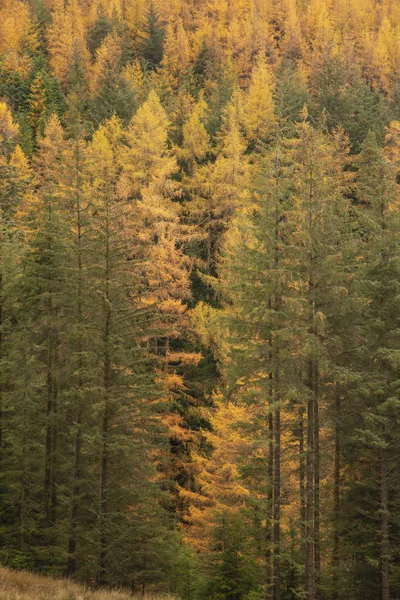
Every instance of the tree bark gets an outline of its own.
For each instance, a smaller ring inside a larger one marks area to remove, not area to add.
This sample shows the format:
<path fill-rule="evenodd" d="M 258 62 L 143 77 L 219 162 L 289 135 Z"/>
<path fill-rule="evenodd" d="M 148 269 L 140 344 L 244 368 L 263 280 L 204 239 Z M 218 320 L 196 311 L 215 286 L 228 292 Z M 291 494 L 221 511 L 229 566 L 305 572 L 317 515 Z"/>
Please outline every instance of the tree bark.
<path fill-rule="evenodd" d="M 280 463 L 281 445 L 281 417 L 279 405 L 275 410 L 274 437 L 274 479 L 273 520 L 273 548 L 274 552 L 273 557 L 273 600 L 280 600 L 280 527 L 281 505 L 281 467 Z M 279 397 L 276 399 L 279 401 Z"/>
<path fill-rule="evenodd" d="M 313 361 L 309 360 L 308 377 L 309 398 L 307 404 L 307 448 L 306 471 L 306 522 L 305 526 L 306 544 L 306 596 L 307 600 L 314 600 L 315 596 L 314 585 L 314 488 L 314 411 L 313 376 L 314 374 Z"/>
<path fill-rule="evenodd" d="M 334 600 L 340 600 L 339 581 L 340 557 L 340 535 L 339 531 L 340 521 L 340 481 L 341 459 L 341 430 L 340 426 L 341 422 L 341 403 L 340 394 L 337 392 L 335 402 L 335 451 L 334 474 L 334 524 L 333 547 L 333 573 L 334 595 Z"/>
<path fill-rule="evenodd" d="M 301 541 L 303 545 L 305 538 L 305 523 L 306 519 L 305 502 L 305 476 L 306 468 L 305 470 L 304 449 L 304 409 L 302 405 L 299 408 L 299 475 L 299 483 L 300 521 L 300 525 Z"/>
<path fill-rule="evenodd" d="M 318 594 L 318 589 L 320 573 L 320 430 L 319 407 L 319 373 L 317 361 L 314 361 L 314 376 L 313 380 L 314 394 L 314 557 L 315 579 L 315 585 L 317 596 Z"/>
<path fill-rule="evenodd" d="M 2 274 L 0 271 L 0 369 L 2 371 L 3 348 L 3 318 L 2 295 Z M 0 452 L 1 452 L 3 445 L 3 382 L 0 370 Z"/>
<path fill-rule="evenodd" d="M 82 416 L 83 410 L 81 393 L 83 388 L 82 373 L 83 368 L 82 353 L 82 341 L 80 333 L 77 344 L 78 358 L 78 367 L 77 396 L 75 414 L 75 428 L 73 476 L 72 491 L 72 498 L 69 529 L 67 575 L 72 578 L 75 574 L 76 570 L 77 530 L 78 521 L 79 501 L 81 490 L 81 482 L 82 426 Z M 76 186 L 76 195 L 75 200 L 77 235 L 76 239 L 77 261 L 78 278 L 77 301 L 77 319 L 80 328 L 83 322 L 83 310 L 82 305 L 83 283 L 82 242 L 81 204 L 80 197 L 80 157 L 78 144 L 76 145 L 75 152 Z"/>
<path fill-rule="evenodd" d="M 381 569 L 382 591 L 382 600 L 390 600 L 389 571 L 389 521 L 388 498 L 388 478 L 387 455 L 386 449 L 381 449 L 380 468 L 381 475 L 380 479 L 381 489 L 380 493 L 381 497 Z"/>
<path fill-rule="evenodd" d="M 75 421 L 76 433 L 75 432 L 73 479 L 72 500 L 70 518 L 68 550 L 67 573 L 68 577 L 74 577 L 76 570 L 77 531 L 80 490 L 81 474 L 82 429 L 82 407 L 79 399 L 78 403 Z"/>
<path fill-rule="evenodd" d="M 268 417 L 268 452 L 267 475 L 268 481 L 267 504 L 266 527 L 265 574 L 266 580 L 266 600 L 272 600 L 272 592 L 273 588 L 272 575 L 272 550 L 273 536 L 272 527 L 273 483 L 274 461 L 274 436 L 273 431 L 274 427 L 273 422 L 273 414 L 270 406 Z"/>
<path fill-rule="evenodd" d="M 47 343 L 46 386 L 47 400 L 46 407 L 45 462 L 44 485 L 45 512 L 48 526 L 54 524 L 56 505 L 55 463 L 55 450 L 56 438 L 55 425 L 56 401 L 56 389 L 54 377 L 54 371 L 55 367 L 54 360 L 54 348 L 55 344 L 54 337 L 54 332 L 50 330 L 47 334 Z M 52 309 L 50 304 L 49 308 L 50 314 Z"/>
<path fill-rule="evenodd" d="M 103 378 L 104 398 L 104 403 L 102 424 L 101 431 L 101 454 L 100 477 L 99 502 L 99 556 L 98 579 L 99 586 L 107 582 L 107 534 L 106 529 L 108 513 L 108 478 L 109 456 L 109 432 L 111 415 L 110 410 L 111 361 L 110 350 L 111 317 L 110 306 L 110 277 L 111 273 L 110 260 L 110 222 L 109 207 L 107 204 L 106 229 L 105 272 L 105 316 L 103 340 L 104 348 Z"/>

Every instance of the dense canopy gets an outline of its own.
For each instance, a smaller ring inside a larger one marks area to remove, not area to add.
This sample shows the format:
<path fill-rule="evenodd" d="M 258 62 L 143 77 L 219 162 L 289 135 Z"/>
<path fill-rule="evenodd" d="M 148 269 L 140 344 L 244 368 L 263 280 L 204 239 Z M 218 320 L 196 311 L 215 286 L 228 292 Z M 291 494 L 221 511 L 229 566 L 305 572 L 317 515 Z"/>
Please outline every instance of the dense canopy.
<path fill-rule="evenodd" d="M 1 0 L 0 5 L 0 565 L 73 578 L 84 583 L 173 592 L 184 600 L 384 600 L 400 598 L 400 5 L 396 0 Z"/>

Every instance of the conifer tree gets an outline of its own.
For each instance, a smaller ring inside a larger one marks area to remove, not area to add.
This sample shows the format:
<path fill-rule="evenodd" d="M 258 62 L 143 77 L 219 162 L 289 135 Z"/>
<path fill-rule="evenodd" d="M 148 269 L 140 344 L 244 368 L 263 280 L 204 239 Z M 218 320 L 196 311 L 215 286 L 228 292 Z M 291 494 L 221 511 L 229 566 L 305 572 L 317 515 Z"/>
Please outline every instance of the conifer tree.
<path fill-rule="evenodd" d="M 13 231 L 15 214 L 18 209 L 18 199 L 20 188 L 15 176 L 15 171 L 8 161 L 8 157 L 14 140 L 18 133 L 18 127 L 13 121 L 11 113 L 3 101 L 0 105 L 0 170 L 1 174 L 0 185 L 0 221 L 1 225 L 0 236 L 0 350 L 0 451 L 3 459 L 4 436 L 3 429 L 4 394 L 6 381 L 4 373 L 6 359 L 4 346 L 6 342 L 6 326 L 10 318 L 6 309 L 7 295 L 6 290 L 9 284 L 8 279 L 13 276 L 13 270 L 10 264 L 14 259 L 14 244 L 17 240 Z"/>
<path fill-rule="evenodd" d="M 94 284 L 98 300 L 95 306 L 95 335 L 99 361 L 97 376 L 98 399 L 95 407 L 99 420 L 94 452 L 98 461 L 96 468 L 99 477 L 96 534 L 96 561 L 97 579 L 100 583 L 138 580 L 144 590 L 153 568 L 154 572 L 166 558 L 161 548 L 155 552 L 154 543 L 159 536 L 167 536 L 168 526 L 165 512 L 157 507 L 160 490 L 153 482 L 155 466 L 150 457 L 150 448 L 156 449 L 155 438 L 156 433 L 155 412 L 163 396 L 154 366 L 158 359 L 152 355 L 152 339 L 159 335 L 158 296 L 153 297 L 146 281 L 152 277 L 147 252 L 149 248 L 147 236 L 140 233 L 144 222 L 141 209 L 125 192 L 126 188 L 119 182 L 121 167 L 126 166 L 122 124 L 115 116 L 97 131 L 88 149 L 91 175 L 91 194 L 93 199 L 92 232 L 94 243 L 95 260 L 92 267 Z M 132 554 L 134 539 L 146 540 Z M 119 545 L 121 555 L 109 550 Z M 150 524 L 148 528 L 140 526 L 141 520 Z M 124 561 L 128 561 L 126 573 L 123 569 Z M 118 566 L 118 555 L 123 562 Z"/>
<path fill-rule="evenodd" d="M 273 132 L 275 120 L 273 95 L 274 84 L 271 72 L 264 57 L 261 54 L 253 68 L 251 80 L 245 104 L 245 117 L 244 122 L 246 137 L 250 145 L 254 146 L 256 144 L 267 140 L 269 136 Z"/>
<path fill-rule="evenodd" d="M 43 394 L 46 399 L 45 404 L 45 449 L 43 505 L 45 519 L 43 524 L 50 530 L 56 525 L 58 500 L 57 495 L 57 481 L 59 474 L 59 440 L 60 418 L 59 411 L 60 369 L 60 331 L 62 323 L 62 307 L 63 281 L 65 281 L 65 261 L 63 241 L 65 234 L 59 185 L 63 144 L 63 131 L 57 116 L 53 115 L 46 126 L 43 137 L 39 138 L 38 168 L 39 202 L 36 208 L 34 232 L 30 241 L 30 251 L 26 261 L 24 277 L 26 289 L 32 304 L 26 308 L 27 315 L 40 323 L 32 341 L 38 348 L 38 362 L 43 365 Z"/>
<path fill-rule="evenodd" d="M 248 160 L 245 156 L 246 145 L 240 128 L 241 110 L 241 95 L 237 93 L 225 109 L 223 117 L 223 125 L 218 144 L 219 153 L 215 162 L 203 165 L 197 168 L 192 178 L 187 179 L 186 188 L 193 198 L 187 206 L 188 219 L 202 228 L 200 234 L 204 239 L 200 257 L 204 260 L 207 273 L 214 274 L 216 257 L 223 235 L 226 230 L 231 219 L 239 207 L 246 203 L 248 178 L 249 174 Z"/>
<path fill-rule="evenodd" d="M 63 341 L 69 355 L 69 363 L 66 368 L 69 385 L 65 395 L 65 400 L 71 415 L 70 430 L 72 447 L 70 472 L 70 512 L 67 520 L 68 526 L 68 546 L 67 573 L 69 577 L 74 577 L 82 557 L 83 534 L 86 524 L 82 518 L 84 499 L 84 493 L 87 463 L 84 459 L 84 441 L 92 421 L 90 410 L 93 404 L 93 392 L 94 384 L 93 371 L 95 371 L 94 354 L 88 342 L 93 332 L 93 326 L 90 309 L 93 300 L 91 296 L 91 282 L 89 274 L 91 251 L 89 232 L 90 215 L 89 210 L 89 199 L 85 189 L 87 162 L 83 125 L 79 109 L 71 102 L 69 118 L 70 122 L 69 129 L 70 139 L 66 142 L 62 157 L 64 169 L 62 182 L 67 225 L 67 242 L 70 246 L 70 262 L 68 274 L 65 284 L 71 302 L 67 315 L 69 328 Z"/>
<path fill-rule="evenodd" d="M 298 203 L 297 209 L 293 214 L 295 221 L 294 246 L 295 252 L 299 252 L 294 276 L 298 280 L 297 284 L 304 294 L 301 300 L 304 310 L 299 324 L 304 346 L 304 357 L 305 387 L 307 398 L 307 454 L 306 477 L 306 584 L 307 598 L 313 599 L 318 589 L 320 574 L 320 509 L 321 453 L 320 449 L 321 371 L 328 368 L 327 357 L 324 353 L 323 331 L 327 324 L 327 308 L 334 300 L 341 274 L 335 264 L 340 265 L 338 258 L 341 254 L 341 233 L 346 231 L 346 202 L 344 194 L 347 188 L 347 180 L 343 168 L 346 163 L 346 147 L 340 139 L 329 140 L 321 131 L 315 130 L 304 121 L 299 127 L 299 139 L 296 145 L 295 160 L 298 165 L 298 186 L 294 193 Z"/>
<path fill-rule="evenodd" d="M 141 30 L 141 42 L 138 49 L 139 55 L 143 59 L 144 68 L 147 70 L 153 70 L 161 64 L 164 53 L 164 43 L 165 33 L 160 16 L 152 0 L 149 1 L 146 12 L 144 21 Z"/>
<path fill-rule="evenodd" d="M 393 323 L 396 319 L 398 266 L 398 252 L 396 240 L 398 235 L 399 219 L 397 204 L 398 200 L 398 187 L 396 181 L 396 164 L 388 160 L 377 144 L 375 135 L 371 132 L 366 138 L 356 164 L 358 168 L 356 176 L 359 203 L 359 220 L 363 238 L 361 245 L 362 261 L 357 274 L 359 288 L 364 297 L 363 330 L 364 339 L 359 366 L 362 370 L 364 397 L 362 420 L 356 427 L 354 438 L 361 446 L 363 452 L 367 452 L 371 461 L 371 471 L 364 481 L 373 494 L 371 503 L 365 511 L 365 516 L 373 525 L 375 540 L 371 551 L 379 558 L 380 592 L 376 590 L 386 600 L 390 599 L 391 559 L 390 521 L 391 517 L 390 490 L 394 483 L 391 478 L 392 467 L 398 442 L 394 426 L 398 412 L 398 403 L 396 395 L 397 383 L 395 364 L 399 341 Z M 358 505 L 364 500 L 357 498 Z"/>
<path fill-rule="evenodd" d="M 34 133 L 41 134 L 44 121 L 44 116 L 46 108 L 46 89 L 42 75 L 39 73 L 32 82 L 30 90 L 28 120 Z"/>

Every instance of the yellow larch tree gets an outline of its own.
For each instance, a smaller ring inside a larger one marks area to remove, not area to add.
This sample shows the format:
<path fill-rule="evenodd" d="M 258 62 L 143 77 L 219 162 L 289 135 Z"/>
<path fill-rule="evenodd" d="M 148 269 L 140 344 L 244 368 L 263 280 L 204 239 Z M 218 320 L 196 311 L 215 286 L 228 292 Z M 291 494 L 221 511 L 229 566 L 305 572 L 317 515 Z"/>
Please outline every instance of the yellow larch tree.
<path fill-rule="evenodd" d="M 138 59 L 137 59 L 130 63 L 127 64 L 122 71 L 121 76 L 122 80 L 130 91 L 131 91 L 141 104 L 145 99 L 145 93 L 144 78 L 142 68 Z"/>
<path fill-rule="evenodd" d="M 390 93 L 392 77 L 397 73 L 393 68 L 395 62 L 399 67 L 398 58 L 399 60 L 398 40 L 395 39 L 392 26 L 388 18 L 384 17 L 376 34 L 371 36 L 370 40 L 372 45 L 370 49 L 372 57 L 371 63 L 368 67 L 369 74 L 373 81 L 375 86 L 381 89 L 386 93 Z"/>
<path fill-rule="evenodd" d="M 44 131 L 44 135 L 39 138 L 39 154 L 35 161 L 35 175 L 39 182 L 44 195 L 46 190 L 49 186 L 52 190 L 56 182 L 58 183 L 61 179 L 60 173 L 62 169 L 61 158 L 64 145 L 64 131 L 57 115 L 54 112 L 49 118 Z"/>
<path fill-rule="evenodd" d="M 218 155 L 215 162 L 206 164 L 196 169 L 193 176 L 185 182 L 185 188 L 192 198 L 186 207 L 188 220 L 196 225 L 204 244 L 202 255 L 207 273 L 213 272 L 216 258 L 223 234 L 227 229 L 234 213 L 246 204 L 249 169 L 248 159 L 245 155 L 246 144 L 241 131 L 240 122 L 243 117 L 240 92 L 236 91 L 224 111 L 222 128 L 218 143 Z"/>
<path fill-rule="evenodd" d="M 31 60 L 26 50 L 34 51 L 37 47 L 37 37 L 33 30 L 33 25 L 28 6 L 24 3 L 18 0 L 5 0 L 1 3 L 0 10 L 0 57 L 2 58 L 5 69 L 10 71 L 17 72 L 25 78 L 29 71 Z"/>
<path fill-rule="evenodd" d="M 180 337 L 187 327 L 186 307 L 183 301 L 190 297 L 190 260 L 183 254 L 182 245 L 185 235 L 180 222 L 180 204 L 176 201 L 178 192 L 177 185 L 171 177 L 177 170 L 177 163 L 167 146 L 169 121 L 156 93 L 151 91 L 147 100 L 138 110 L 126 132 L 127 147 L 123 156 L 123 168 L 119 184 L 119 193 L 133 202 L 138 213 L 138 225 L 137 234 L 146 246 L 148 253 L 145 269 L 148 285 L 149 301 L 157 304 L 160 318 L 156 352 L 165 359 L 164 367 L 160 373 L 160 378 L 168 388 L 177 392 L 184 383 L 175 370 L 169 368 L 169 363 L 186 363 L 199 360 L 199 356 L 176 353 L 171 345 L 172 341 Z"/>
<path fill-rule="evenodd" d="M 244 102 L 245 111 L 244 126 L 246 138 L 250 144 L 254 146 L 257 142 L 261 142 L 266 140 L 273 130 L 275 120 L 273 94 L 274 84 L 273 75 L 264 56 L 260 55 L 253 69 L 249 89 Z"/>
<path fill-rule="evenodd" d="M 77 0 L 72 0 L 66 7 L 65 0 L 56 0 L 54 4 L 53 19 L 47 31 L 47 46 L 50 57 L 50 65 L 52 70 L 62 83 L 66 83 L 77 52 L 78 53 L 81 63 L 86 71 L 89 57 L 85 39 L 86 29 L 81 8 Z"/>
<path fill-rule="evenodd" d="M 300 58 L 302 55 L 302 34 L 299 16 L 298 13 L 296 0 L 286 0 L 285 5 L 285 13 L 283 25 L 284 30 L 282 44 L 282 52 L 284 56 L 291 58 Z"/>
<path fill-rule="evenodd" d="M 307 10 L 304 16 L 304 25 L 303 48 L 304 56 L 308 62 L 314 61 L 318 61 L 318 57 L 328 51 L 332 52 L 336 49 L 337 43 L 337 33 L 335 30 L 327 4 L 324 0 L 310 0 Z"/>
<path fill-rule="evenodd" d="M 188 540 L 199 553 L 204 554 L 209 553 L 216 516 L 223 514 L 236 515 L 249 496 L 249 489 L 241 480 L 238 465 L 238 458 L 244 456 L 250 456 L 252 443 L 248 435 L 239 430 L 237 423 L 249 422 L 249 409 L 243 405 L 225 401 L 221 398 L 215 397 L 215 409 L 207 414 L 212 430 L 204 433 L 207 442 L 213 447 L 212 457 L 207 457 L 197 454 L 194 458 L 194 467 L 197 472 L 198 491 L 181 490 L 182 495 L 188 506 L 188 525 L 185 529 L 185 535 Z"/>
<path fill-rule="evenodd" d="M 19 223 L 19 227 L 23 228 L 26 234 L 29 237 L 31 229 L 29 225 L 29 217 L 31 213 L 35 212 L 38 201 L 38 199 L 32 188 L 33 179 L 33 172 L 30 164 L 20 145 L 18 143 L 10 156 L 9 163 L 15 173 L 16 178 L 23 183 L 25 189 L 22 198 L 21 202 L 17 209 L 15 216 L 15 220 Z"/>
<path fill-rule="evenodd" d="M 122 52 L 120 41 L 115 35 L 109 34 L 104 40 L 96 52 L 96 57 L 91 74 L 90 85 L 92 93 L 98 92 L 102 84 L 108 77 L 109 73 L 114 74 L 118 71 L 120 64 Z"/>
<path fill-rule="evenodd" d="M 46 107 L 46 90 L 43 75 L 39 72 L 32 82 L 30 89 L 30 93 L 28 102 L 29 104 L 29 112 L 27 118 L 31 126 L 34 133 L 41 133 L 41 128 L 44 124 L 44 119 Z"/>
<path fill-rule="evenodd" d="M 3 151 L 3 144 L 10 142 L 18 135 L 19 131 L 19 126 L 14 121 L 10 110 L 5 102 L 0 102 L 0 145 Z"/>
<path fill-rule="evenodd" d="M 251 40 L 250 43 L 251 55 L 255 55 L 266 49 L 269 53 L 273 52 L 275 44 L 273 42 L 273 30 L 271 25 L 272 17 L 274 13 L 273 2 L 270 0 L 266 1 L 258 0 L 253 0 L 249 2 L 249 20 Z"/>
<path fill-rule="evenodd" d="M 384 155 L 387 160 L 396 168 L 396 175 L 398 179 L 400 175 L 400 121 L 392 121 L 386 129 L 385 141 L 384 150 Z"/>
<path fill-rule="evenodd" d="M 197 161 L 201 161 L 211 151 L 211 144 L 210 137 L 205 127 L 204 123 L 208 108 L 202 95 L 195 105 L 192 112 L 183 126 L 183 141 L 182 148 L 177 149 L 177 153 L 178 157 L 186 161 L 188 173 L 192 176 L 196 168 Z"/>
<path fill-rule="evenodd" d="M 190 63 L 190 45 L 188 36 L 184 26 L 182 18 L 178 18 L 176 22 L 167 24 L 166 36 L 164 50 L 163 64 L 172 78 L 178 78 L 187 70 Z"/>

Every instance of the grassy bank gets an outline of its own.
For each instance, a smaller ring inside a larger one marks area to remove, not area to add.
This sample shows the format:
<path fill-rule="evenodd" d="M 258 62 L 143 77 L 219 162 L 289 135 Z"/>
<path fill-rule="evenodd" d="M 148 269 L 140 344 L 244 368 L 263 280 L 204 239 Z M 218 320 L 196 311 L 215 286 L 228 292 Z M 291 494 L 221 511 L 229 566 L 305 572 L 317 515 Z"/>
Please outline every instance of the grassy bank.
<path fill-rule="evenodd" d="M 129 592 L 110 590 L 92 590 L 78 584 L 62 579 L 54 579 L 40 576 L 28 572 L 16 571 L 0 568 L 0 599 L 3 600 L 139 600 L 143 600 L 140 596 L 134 597 Z M 150 594 L 145 596 L 145 600 L 176 600 L 172 596 L 164 595 Z"/>

